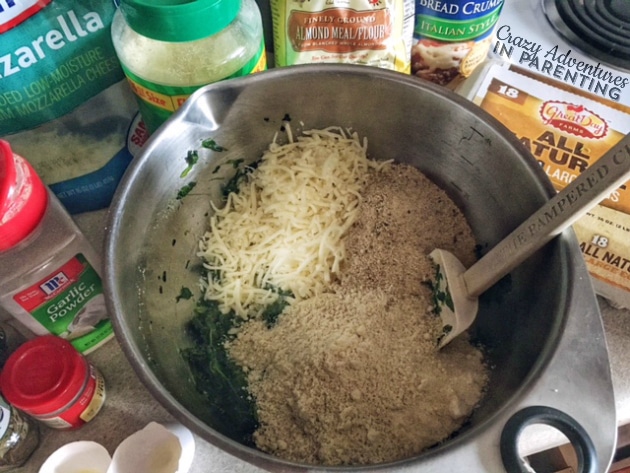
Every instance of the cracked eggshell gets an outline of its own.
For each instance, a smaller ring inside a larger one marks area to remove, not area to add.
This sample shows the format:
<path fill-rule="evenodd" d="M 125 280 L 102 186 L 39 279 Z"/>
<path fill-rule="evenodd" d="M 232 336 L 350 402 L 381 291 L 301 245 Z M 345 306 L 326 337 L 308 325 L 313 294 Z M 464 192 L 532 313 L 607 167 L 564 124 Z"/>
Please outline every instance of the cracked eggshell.
<path fill-rule="evenodd" d="M 40 468 L 38 473 L 106 473 L 111 462 L 111 458 L 107 450 L 101 444 L 91 441 L 75 441 L 67 444 L 61 447 L 51 454 Z"/>
<path fill-rule="evenodd" d="M 111 464 L 106 473 L 139 473 L 143 472 L 160 473 L 186 473 L 179 470 L 179 463 L 182 453 L 182 447 L 178 436 L 159 423 L 151 422 L 147 426 L 128 437 L 119 445 L 114 453 Z"/>
<path fill-rule="evenodd" d="M 179 465 L 177 473 L 187 473 L 191 467 L 193 462 L 195 451 L 195 441 L 192 432 L 181 424 L 174 422 L 165 424 L 166 428 L 178 437 L 180 444 L 182 448 L 182 452 L 179 461 Z"/>

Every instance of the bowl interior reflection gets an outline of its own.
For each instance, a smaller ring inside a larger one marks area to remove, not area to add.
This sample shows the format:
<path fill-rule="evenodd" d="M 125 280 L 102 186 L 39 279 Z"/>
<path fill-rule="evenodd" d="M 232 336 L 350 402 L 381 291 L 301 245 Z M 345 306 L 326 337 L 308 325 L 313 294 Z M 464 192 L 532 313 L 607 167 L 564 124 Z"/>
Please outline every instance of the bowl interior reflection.
<path fill-rule="evenodd" d="M 314 69 L 297 66 L 213 85 L 198 92 L 153 138 L 128 172 L 115 199 L 106 264 L 115 330 L 135 368 L 163 404 L 208 440 L 217 440 L 236 449 L 244 448 L 225 438 L 224 421 L 213 416 L 203 397 L 197 392 L 189 369 L 179 351 L 190 344 L 183 328 L 194 312 L 195 298 L 180 298 L 182 288 L 190 288 L 198 295 L 201 262 L 197 254 L 199 240 L 207 228 L 211 200 L 220 201 L 221 185 L 235 170 L 217 164 L 231 160 L 255 161 L 278 133 L 278 140 L 286 140 L 284 122 L 289 119 L 293 132 L 339 124 L 367 137 L 370 157 L 412 163 L 443 187 L 461 208 L 471 225 L 482 250 L 491 247 L 545 201 L 552 191 L 550 184 L 519 142 L 502 125 L 461 98 L 434 85 L 386 71 L 366 72 L 364 66 Z M 494 368 L 488 396 L 459 435 L 471 435 L 516 393 L 530 372 L 551 349 L 566 315 L 564 301 L 571 275 L 567 273 L 567 243 L 561 240 L 550 244 L 512 273 L 510 277 L 482 296 L 478 319 L 472 330 L 473 338 L 486 346 Z M 206 153 L 183 179 L 187 151 L 209 137 L 228 151 Z M 178 192 L 193 181 L 197 185 L 182 199 L 177 199 Z M 448 441 L 438 448 L 448 448 Z"/>

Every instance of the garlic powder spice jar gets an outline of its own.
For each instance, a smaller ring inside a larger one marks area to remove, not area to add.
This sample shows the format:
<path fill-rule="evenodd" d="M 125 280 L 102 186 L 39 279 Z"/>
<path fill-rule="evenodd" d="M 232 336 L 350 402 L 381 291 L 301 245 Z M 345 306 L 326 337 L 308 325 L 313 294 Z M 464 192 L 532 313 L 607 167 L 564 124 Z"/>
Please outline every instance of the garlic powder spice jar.
<path fill-rule="evenodd" d="M 99 256 L 58 199 L 44 184 L 26 159 L 14 153 L 6 140 L 0 140 L 0 288 L 0 305 L 33 335 L 56 335 L 69 340 L 76 349 L 83 353 L 88 353 L 114 337 L 113 329 L 107 313 L 100 271 L 100 260 Z"/>

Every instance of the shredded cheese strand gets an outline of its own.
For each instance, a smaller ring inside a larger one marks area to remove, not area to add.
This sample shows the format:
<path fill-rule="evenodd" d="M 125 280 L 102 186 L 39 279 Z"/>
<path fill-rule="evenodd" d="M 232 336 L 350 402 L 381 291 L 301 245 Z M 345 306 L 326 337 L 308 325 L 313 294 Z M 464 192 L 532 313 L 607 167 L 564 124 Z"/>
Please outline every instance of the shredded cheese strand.
<path fill-rule="evenodd" d="M 306 299 L 326 292 L 345 255 L 343 236 L 357 218 L 357 209 L 369 169 L 380 170 L 391 163 L 371 160 L 367 158 L 367 140 L 361 141 L 356 133 L 349 133 L 338 127 L 307 131 L 295 139 L 287 123 L 288 144 L 280 145 L 274 140 L 262 157 L 260 164 L 239 187 L 239 192 L 229 194 L 224 208 L 216 208 L 210 219 L 210 228 L 200 243 L 200 254 L 207 269 L 218 272 L 221 277 L 204 280 L 205 298 L 218 302 L 222 313 L 233 311 L 242 318 L 256 317 L 278 297 L 277 289 L 294 295 L 289 301 Z"/>

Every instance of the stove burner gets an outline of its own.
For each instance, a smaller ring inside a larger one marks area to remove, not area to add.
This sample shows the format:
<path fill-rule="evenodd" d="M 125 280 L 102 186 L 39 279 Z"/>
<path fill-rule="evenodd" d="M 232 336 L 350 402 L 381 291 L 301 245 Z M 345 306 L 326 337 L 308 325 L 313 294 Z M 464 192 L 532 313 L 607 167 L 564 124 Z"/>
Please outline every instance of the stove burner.
<path fill-rule="evenodd" d="M 588 54 L 606 63 L 623 69 L 630 70 L 630 0 L 542 0 L 545 13 L 550 23 L 567 41 Z"/>

